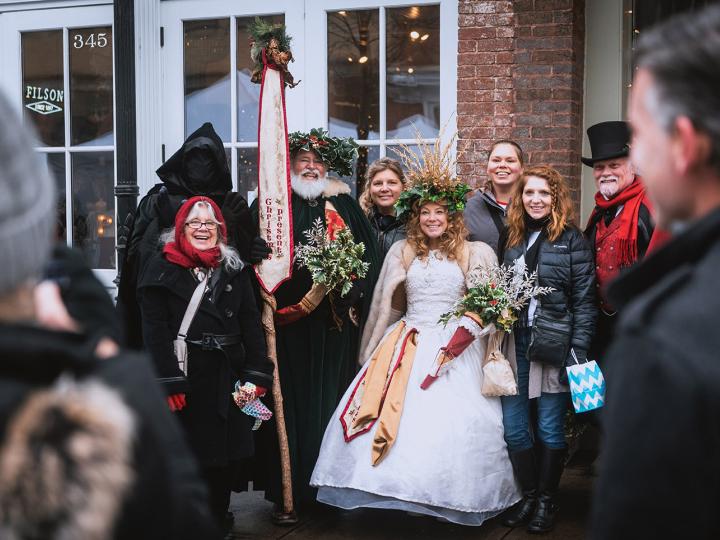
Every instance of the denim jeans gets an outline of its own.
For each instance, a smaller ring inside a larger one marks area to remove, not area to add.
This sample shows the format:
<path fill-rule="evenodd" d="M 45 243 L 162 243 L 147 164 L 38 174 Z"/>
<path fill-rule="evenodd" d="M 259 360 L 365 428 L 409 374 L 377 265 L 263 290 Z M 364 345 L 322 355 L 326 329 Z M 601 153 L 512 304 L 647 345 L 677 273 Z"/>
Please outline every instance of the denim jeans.
<path fill-rule="evenodd" d="M 530 430 L 530 401 L 528 397 L 529 374 L 530 364 L 527 358 L 527 351 L 530 339 L 531 328 L 520 328 L 513 330 L 515 338 L 518 384 L 518 395 L 512 396 L 505 396 L 501 398 L 503 414 L 504 436 L 510 452 L 528 449 L 534 446 L 532 431 L 536 434 L 540 441 L 547 447 L 553 449 L 565 448 L 564 420 L 568 401 L 568 393 L 543 393 L 537 399 L 537 426 Z"/>

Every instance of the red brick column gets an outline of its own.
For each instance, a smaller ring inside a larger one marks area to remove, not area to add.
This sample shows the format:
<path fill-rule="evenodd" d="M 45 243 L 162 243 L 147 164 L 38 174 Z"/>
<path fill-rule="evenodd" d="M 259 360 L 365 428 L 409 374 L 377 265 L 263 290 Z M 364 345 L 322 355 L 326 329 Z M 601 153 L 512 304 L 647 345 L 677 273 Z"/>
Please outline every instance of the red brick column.
<path fill-rule="evenodd" d="M 479 1 L 459 0 L 458 80 L 457 119 L 459 134 L 458 148 L 459 152 L 458 173 L 463 180 L 475 185 L 484 183 L 487 151 L 492 141 L 501 138 L 517 139 L 525 151 L 528 165 L 550 164 L 568 177 L 578 209 L 581 164 L 584 51 L 584 0 L 487 0 Z"/>

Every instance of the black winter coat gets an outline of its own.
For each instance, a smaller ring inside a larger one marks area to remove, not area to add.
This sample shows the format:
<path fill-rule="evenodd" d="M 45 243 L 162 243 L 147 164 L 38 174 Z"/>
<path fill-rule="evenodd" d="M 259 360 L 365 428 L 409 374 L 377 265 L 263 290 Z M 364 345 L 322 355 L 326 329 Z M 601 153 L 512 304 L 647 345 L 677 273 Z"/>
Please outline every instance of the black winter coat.
<path fill-rule="evenodd" d="M 135 420 L 132 467 L 135 477 L 118 515 L 112 539 L 158 538 L 176 540 L 220 537 L 209 512 L 205 484 L 200 479 L 195 462 L 179 426 L 172 416 L 154 379 L 148 358 L 143 355 L 123 353 L 111 358 L 99 360 L 90 355 L 94 341 L 78 334 L 53 332 L 32 326 L 1 324 L 0 332 L 0 452 L 8 442 L 11 419 L 36 392 L 47 389 L 63 374 L 83 381 L 94 380 L 116 391 L 133 414 Z M 27 502 L 38 516 L 43 505 L 63 508 L 71 506 L 71 498 L 48 501 L 49 493 L 69 493 L 66 483 L 75 481 L 74 469 L 81 475 L 87 472 L 88 466 L 98 466 L 98 457 L 72 451 L 62 453 L 64 460 L 59 467 L 67 467 L 68 475 L 58 474 L 57 463 L 32 459 L 36 467 L 20 480 L 26 487 L 34 483 L 33 472 L 40 476 L 41 493 L 25 492 L 25 496 L 38 498 Z M 45 445 L 54 446 L 61 436 L 81 424 L 64 425 L 55 417 L 44 416 L 57 429 L 46 432 Z M 40 437 L 29 442 L 36 451 L 39 447 Z M 86 420 L 91 417 L 91 410 L 85 410 L 81 418 Z M 108 515 L 93 515 L 98 520 L 113 519 Z M 74 513 L 63 515 L 60 520 L 70 521 Z M 93 498 L 92 485 L 87 484 L 87 494 Z M 45 528 L 46 533 L 32 537 L 52 537 Z M 116 416 L 110 413 L 107 419 L 113 422 Z M 17 504 L 18 493 L 10 494 Z M 5 489 L 9 478 L 3 477 Z M 52 471 L 45 470 L 44 466 L 52 466 Z"/>
<path fill-rule="evenodd" d="M 373 207 L 369 220 L 375 233 L 378 243 L 380 258 L 380 265 L 384 260 L 385 256 L 392 245 L 396 242 L 406 238 L 406 225 L 404 221 L 392 216 L 385 216 L 381 214 Z"/>
<path fill-rule="evenodd" d="M 569 225 L 555 242 L 541 236 L 543 242 L 539 247 L 537 273 L 539 286 L 551 287 L 555 290 L 539 298 L 539 302 L 544 310 L 561 315 L 569 311 L 573 314 L 573 329 L 571 344 L 577 355 L 584 358 L 590 346 L 594 330 L 597 313 L 595 302 L 595 273 L 593 252 L 580 230 Z M 516 246 L 504 249 L 505 233 L 501 239 L 501 253 L 503 264 L 510 265 L 524 253 L 524 245 Z"/>
<path fill-rule="evenodd" d="M 193 448 L 201 464 L 207 466 L 225 466 L 229 461 L 249 456 L 253 453 L 251 427 L 254 421 L 237 407 L 231 397 L 236 381 L 250 382 L 269 390 L 272 386 L 273 366 L 267 357 L 265 339 L 250 282 L 249 270 L 231 271 L 216 269 L 220 276 L 203 298 L 188 331 L 188 376 L 185 385 L 168 388 L 168 393 L 187 393 L 187 407 L 178 414 L 186 428 Z M 138 288 L 141 309 L 144 341 L 152 357 L 159 377 L 182 377 L 174 355 L 173 343 L 192 295 L 198 283 L 192 271 L 169 262 L 160 253 L 148 264 Z M 225 346 L 223 350 L 206 348 L 189 343 L 193 341 L 201 342 L 204 334 L 225 335 L 241 335 L 243 344 Z"/>
<path fill-rule="evenodd" d="M 720 538 L 720 523 L 717 517 L 720 489 L 720 334 L 720 283 L 717 278 L 720 265 L 720 209 L 716 209 L 629 270 L 610 285 L 608 292 L 610 300 L 620 313 L 614 341 L 607 353 L 604 368 L 608 382 L 605 410 L 602 418 L 605 437 L 593 502 L 590 537 L 599 540 L 621 538 Z"/>

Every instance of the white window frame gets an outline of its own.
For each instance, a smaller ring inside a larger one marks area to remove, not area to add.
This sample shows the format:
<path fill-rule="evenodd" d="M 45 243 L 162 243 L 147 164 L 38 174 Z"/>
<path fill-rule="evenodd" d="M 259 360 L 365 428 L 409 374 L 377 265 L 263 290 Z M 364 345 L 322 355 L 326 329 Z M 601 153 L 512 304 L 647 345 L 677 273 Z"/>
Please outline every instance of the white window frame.
<path fill-rule="evenodd" d="M 115 69 L 113 57 L 113 146 L 72 146 L 70 134 L 70 121 L 72 104 L 69 99 L 69 61 L 68 28 L 78 28 L 98 26 L 110 26 L 113 30 L 113 47 L 115 47 L 114 38 L 113 9 L 112 5 L 95 5 L 62 8 L 61 9 L 4 12 L 0 17 L 0 65 L 3 75 L 0 79 L 0 86 L 12 104 L 22 114 L 23 107 L 21 86 L 22 80 L 21 38 L 23 32 L 46 30 L 63 30 L 64 93 L 67 98 L 65 102 L 65 145 L 61 147 L 51 147 L 37 146 L 36 150 L 46 153 L 63 153 L 65 157 L 66 214 L 67 244 L 72 246 L 72 155 L 78 153 L 105 152 L 112 151 L 115 155 L 113 170 L 114 187 L 117 179 L 116 158 Z M 118 269 L 94 269 L 95 274 L 106 287 L 113 288 Z"/>
<path fill-rule="evenodd" d="M 229 2 L 225 0 L 176 0 L 162 2 L 160 18 L 164 31 L 164 46 L 161 50 L 162 59 L 161 64 L 163 94 L 166 98 L 163 108 L 164 114 L 162 139 L 165 146 L 165 159 L 169 158 L 182 144 L 185 138 L 185 130 L 183 83 L 183 21 L 223 18 L 230 18 L 230 44 L 236 43 L 236 32 L 235 17 L 246 17 L 260 15 L 284 14 L 287 33 L 293 37 L 292 46 L 294 51 L 304 50 L 303 2 L 296 0 L 276 0 L 265 7 L 259 2 Z M 286 91 L 286 105 L 288 126 L 290 131 L 304 125 L 304 107 L 305 81 L 299 85 Z M 233 50 L 230 55 L 231 93 L 231 105 L 236 101 L 236 57 Z M 298 55 L 290 68 L 296 79 L 304 79 L 305 62 L 303 55 Z M 257 142 L 225 142 L 225 148 L 257 148 Z M 232 152 L 231 168 L 233 185 L 237 190 L 237 152 Z M 237 130 L 237 110 L 231 110 L 231 139 L 235 141 Z M 143 186 L 145 192 L 158 180 L 155 176 L 150 183 Z"/>
<path fill-rule="evenodd" d="M 458 4 L 457 0 L 416 0 L 412 1 L 392 0 L 305 0 L 306 8 L 306 36 L 314 36 L 312 49 L 305 51 L 308 66 L 323 66 L 324 77 L 314 77 L 307 91 L 305 107 L 310 124 L 306 127 L 321 127 L 328 128 L 328 82 L 327 65 L 328 61 L 327 28 L 327 13 L 342 10 L 379 9 L 379 105 L 380 127 L 378 139 L 358 140 L 359 145 L 370 147 L 380 146 L 380 157 L 385 156 L 386 145 L 406 144 L 411 145 L 416 143 L 416 139 L 386 139 L 386 77 L 385 32 L 386 18 L 385 9 L 409 6 L 440 5 L 440 126 L 443 145 L 451 140 L 457 129 L 457 78 Z M 423 139 L 427 142 L 434 142 L 436 139 Z M 317 99 L 318 95 L 324 96 L 321 100 Z"/>

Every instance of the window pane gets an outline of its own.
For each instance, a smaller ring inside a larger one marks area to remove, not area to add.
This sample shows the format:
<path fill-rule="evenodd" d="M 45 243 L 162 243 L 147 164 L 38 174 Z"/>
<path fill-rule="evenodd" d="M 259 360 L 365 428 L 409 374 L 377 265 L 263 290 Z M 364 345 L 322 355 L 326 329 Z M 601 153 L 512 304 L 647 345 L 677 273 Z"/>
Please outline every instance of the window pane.
<path fill-rule="evenodd" d="M 328 13 L 328 122 L 330 134 L 334 136 L 349 136 L 360 140 L 379 139 L 379 47 L 378 10 L 358 10 Z"/>
<path fill-rule="evenodd" d="M 114 184 L 114 165 L 113 152 L 89 152 L 87 153 L 73 153 L 72 158 L 72 189 L 73 245 L 82 250 L 89 265 L 93 268 L 115 269 L 115 213 L 113 188 Z"/>
<path fill-rule="evenodd" d="M 65 104 L 64 95 L 62 30 L 36 32 L 26 32 L 21 34 L 22 78 L 22 91 L 25 122 L 31 122 L 36 127 L 41 144 L 47 146 L 64 146 L 64 114 Z"/>
<path fill-rule="evenodd" d="M 440 11 L 437 5 L 433 6 L 393 8 L 386 11 L 387 32 L 386 37 L 387 54 L 386 59 L 387 73 L 386 77 L 387 113 L 387 139 L 415 138 L 417 129 L 423 138 L 438 137 L 440 109 Z"/>
<path fill-rule="evenodd" d="M 378 146 L 361 146 L 358 150 L 358 157 L 353 164 L 353 172 L 351 176 L 345 177 L 340 177 L 340 179 L 346 182 L 351 187 L 352 195 L 356 197 L 361 192 L 364 185 L 364 180 L 368 165 L 380 157 Z"/>
<path fill-rule="evenodd" d="M 69 30 L 70 82 L 71 126 L 71 137 L 72 145 L 97 145 L 114 146 L 113 127 L 113 73 L 112 28 L 108 26 L 98 27 Z"/>
<path fill-rule="evenodd" d="M 237 18 L 237 56 L 236 60 L 237 74 L 237 142 L 257 142 L 258 116 L 258 107 L 260 91 L 260 85 L 250 81 L 254 65 L 250 57 L 250 35 L 247 27 L 253 22 L 255 17 Z M 284 14 L 259 17 L 262 19 L 273 24 L 284 24 Z"/>
<path fill-rule="evenodd" d="M 394 159 L 400 162 L 403 167 L 404 171 L 406 168 L 401 157 L 401 153 L 399 151 L 399 145 L 388 145 L 386 148 L 386 156 L 390 158 Z M 421 163 L 423 162 L 421 153 L 420 148 L 416 145 L 407 145 L 407 149 L 415 155 Z M 433 143 L 426 143 L 431 145 Z"/>
<path fill-rule="evenodd" d="M 228 18 L 213 20 L 191 21 L 184 22 L 184 83 L 185 109 L 185 137 L 207 122 L 211 122 L 215 130 L 223 141 L 230 142 L 231 131 L 230 84 L 230 25 Z"/>
<path fill-rule="evenodd" d="M 66 170 L 65 163 L 65 153 L 47 153 L 46 156 L 48 171 L 55 181 L 57 197 L 57 214 L 56 237 L 59 241 L 66 242 L 67 238 L 66 215 L 66 181 L 65 174 Z"/>
<path fill-rule="evenodd" d="M 258 183 L 258 175 L 257 160 L 258 148 L 238 148 L 237 170 L 238 177 L 238 192 L 245 196 L 249 205 L 256 196 Z"/>

